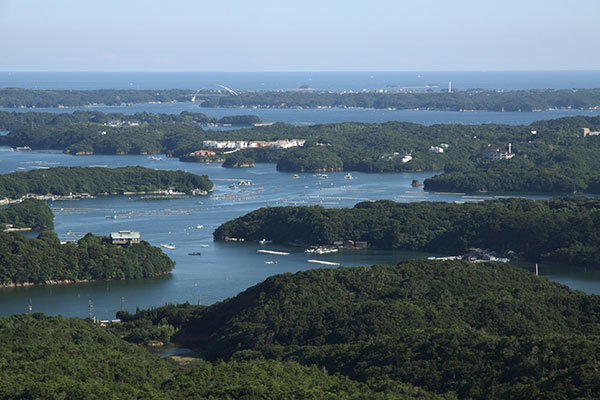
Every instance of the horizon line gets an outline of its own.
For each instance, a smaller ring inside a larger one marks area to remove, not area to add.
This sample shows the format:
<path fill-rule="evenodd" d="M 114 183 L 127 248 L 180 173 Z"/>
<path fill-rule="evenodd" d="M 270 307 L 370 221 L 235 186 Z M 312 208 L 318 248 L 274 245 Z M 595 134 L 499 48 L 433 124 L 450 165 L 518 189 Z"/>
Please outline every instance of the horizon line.
<path fill-rule="evenodd" d="M 461 70 L 457 69 L 441 70 L 260 70 L 230 70 L 218 71 L 214 70 L 198 71 L 178 71 L 154 70 L 150 71 L 138 70 L 113 70 L 115 71 L 90 70 L 0 70 L 0 73 L 95 73 L 418 73 L 423 72 L 432 73 L 465 72 L 483 72 L 487 73 L 498 72 L 600 72 L 600 69 L 508 69 L 504 70 L 500 69 L 467 69 Z"/>

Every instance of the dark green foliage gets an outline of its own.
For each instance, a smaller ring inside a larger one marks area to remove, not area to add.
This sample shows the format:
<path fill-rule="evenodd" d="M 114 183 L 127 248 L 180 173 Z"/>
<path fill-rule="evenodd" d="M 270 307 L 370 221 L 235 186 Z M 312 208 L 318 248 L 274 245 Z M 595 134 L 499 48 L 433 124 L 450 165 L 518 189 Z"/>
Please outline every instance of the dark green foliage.
<path fill-rule="evenodd" d="M 393 266 L 323 269 L 275 276 L 231 299 L 197 311 L 182 327 L 195 338 L 206 357 L 240 360 L 261 358 L 298 361 L 308 365 L 315 364 L 375 387 L 393 382 L 407 382 L 438 393 L 456 392 L 459 398 L 500 399 L 594 398 L 600 390 L 599 354 L 600 348 L 600 299 L 535 276 L 525 270 L 504 264 L 476 264 L 465 262 L 437 262 L 414 260 Z"/>
<path fill-rule="evenodd" d="M 568 168 L 561 168 L 557 166 L 553 168 L 533 167 L 526 168 L 516 165 L 500 165 L 483 170 L 476 170 L 446 173 L 429 178 L 424 181 L 424 189 L 431 191 L 462 192 L 524 192 L 533 193 L 537 192 L 556 193 L 600 193 L 600 172 L 596 170 L 583 170 Z"/>
<path fill-rule="evenodd" d="M 0 319 L 0 398 L 7 399 L 262 399 L 300 398 L 311 399 L 443 399 L 451 396 L 438 396 L 404 384 L 381 386 L 376 392 L 367 386 L 343 376 L 329 375 L 320 368 L 302 366 L 294 362 L 280 362 L 271 360 L 220 362 L 213 364 L 200 360 L 184 366 L 151 355 L 142 348 L 119 339 L 108 330 L 88 320 L 47 317 L 41 314 L 11 316 Z"/>
<path fill-rule="evenodd" d="M 13 225 L 14 228 L 31 228 L 36 230 L 47 229 L 52 229 L 54 224 L 54 216 L 51 210 L 44 202 L 33 199 L 26 199 L 19 203 L 13 204 L 8 207 L 0 208 L 0 230 L 6 224 Z"/>
<path fill-rule="evenodd" d="M 250 167 L 253 167 L 255 164 L 255 160 L 239 152 L 238 152 L 227 155 L 225 162 L 221 165 L 226 168 Z"/>
<path fill-rule="evenodd" d="M 71 193 L 87 193 L 93 195 L 105 193 L 116 193 L 165 190 L 172 187 L 178 191 L 190 192 L 195 189 L 211 190 L 213 185 L 206 175 L 201 176 L 182 171 L 156 170 L 140 167 L 103 168 L 99 167 L 56 167 L 48 169 L 33 170 L 25 172 L 17 172 L 0 175 L 0 197 L 18 198 L 28 193 L 41 194 L 67 195 Z"/>
<path fill-rule="evenodd" d="M 47 107 L 70 106 L 81 106 L 95 104 L 116 105 L 120 105 L 124 103 L 140 103 L 159 102 L 182 101 L 191 101 L 194 91 L 190 90 L 171 89 L 167 90 L 124 90 L 110 89 L 88 90 L 35 90 L 16 88 L 5 88 L 0 90 L 0 106 L 5 107 Z"/>
<path fill-rule="evenodd" d="M 141 278 L 151 277 L 167 273 L 174 267 L 174 263 L 159 248 L 153 247 L 145 241 L 128 247 L 122 247 L 110 244 L 109 238 L 88 234 L 76 244 L 61 244 L 57 235 L 50 231 L 42 231 L 37 239 L 27 238 L 19 234 L 0 232 L 0 284 L 6 285 L 26 282 L 40 284 L 49 281 L 101 280 Z"/>
<path fill-rule="evenodd" d="M 343 169 L 343 161 L 335 152 L 325 147 L 308 147 L 293 150 L 284 154 L 282 158 L 277 163 L 277 169 L 283 171 L 314 172 L 319 172 L 338 171 Z"/>
<path fill-rule="evenodd" d="M 223 124 L 227 124 L 235 126 L 251 126 L 257 124 L 261 122 L 261 120 L 258 116 L 254 115 L 235 115 L 233 116 L 225 116 L 220 119 L 219 123 Z"/>
<path fill-rule="evenodd" d="M 227 237 L 243 238 L 256 241 L 265 238 L 281 243 L 301 241 L 308 245 L 328 245 L 337 240 L 363 240 L 380 249 L 419 250 L 457 255 L 465 253 L 469 247 L 481 247 L 501 251 L 512 250 L 531 260 L 543 260 L 600 267 L 600 199 L 576 198 L 559 198 L 542 201 L 522 199 L 502 199 L 478 203 L 461 204 L 424 202 L 406 204 L 383 201 L 359 203 L 352 209 L 326 209 L 320 206 L 306 207 L 272 207 L 259 209 L 221 225 L 214 233 L 215 240 L 223 240 Z"/>
<path fill-rule="evenodd" d="M 469 110 L 492 111 L 529 111 L 559 108 L 590 108 L 600 105 L 600 89 L 552 90 L 531 90 L 498 91 L 492 90 L 474 90 L 446 92 L 390 92 L 386 93 L 370 92 L 347 93 L 327 91 L 264 91 L 242 92 L 236 96 L 206 97 L 202 107 L 238 107 L 247 106 L 282 108 L 299 107 L 307 108 L 320 106 L 341 107 L 381 108 L 447 110 L 452 111 Z"/>

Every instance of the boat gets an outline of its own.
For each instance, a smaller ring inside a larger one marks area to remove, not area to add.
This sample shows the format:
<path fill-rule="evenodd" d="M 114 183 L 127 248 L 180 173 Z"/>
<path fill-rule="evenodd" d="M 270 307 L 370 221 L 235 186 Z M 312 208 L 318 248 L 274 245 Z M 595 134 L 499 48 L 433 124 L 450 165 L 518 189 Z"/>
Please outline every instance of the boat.
<path fill-rule="evenodd" d="M 203 225 L 198 225 L 197 224 L 196 229 L 202 229 L 203 227 Z"/>
<path fill-rule="evenodd" d="M 188 255 L 193 256 L 199 256 L 202 254 L 199 252 L 191 252 L 193 253 L 188 253 Z"/>
<path fill-rule="evenodd" d="M 228 187 L 231 189 L 238 189 L 238 186 L 234 184 L 233 184 Z"/>
<path fill-rule="evenodd" d="M 208 248 L 210 246 L 207 244 L 200 244 L 199 246 L 204 248 Z"/>
<path fill-rule="evenodd" d="M 252 181 L 248 180 L 240 180 L 238 183 L 239 186 L 250 186 L 252 183 Z"/>
<path fill-rule="evenodd" d="M 268 250 L 257 250 L 257 252 L 261 253 L 277 255 L 288 255 L 291 253 L 287 252 L 274 251 Z"/>
<path fill-rule="evenodd" d="M 270 260 L 268 261 L 264 261 L 264 264 L 277 264 L 277 261 Z"/>
<path fill-rule="evenodd" d="M 292 179 L 298 179 L 301 177 L 297 174 L 294 174 L 292 177 Z"/>
<path fill-rule="evenodd" d="M 310 259 L 306 262 L 313 263 L 326 265 L 335 266 L 340 266 L 340 263 L 326 261 Z"/>
<path fill-rule="evenodd" d="M 264 238 L 260 240 L 259 239 L 259 243 L 263 245 L 272 243 L 272 241 L 270 240 L 268 240 Z"/>
<path fill-rule="evenodd" d="M 345 175 L 344 179 L 349 180 L 351 180 L 355 178 L 349 173 Z"/>
<path fill-rule="evenodd" d="M 172 250 L 177 248 L 176 247 L 173 243 L 169 243 L 171 244 L 160 244 L 161 247 Z"/>
<path fill-rule="evenodd" d="M 320 178 L 323 179 L 328 179 L 328 175 L 326 174 L 322 174 Z"/>
<path fill-rule="evenodd" d="M 155 161 L 162 161 L 163 159 L 162 157 L 158 156 L 159 157 L 155 156 L 150 156 L 149 155 L 148 160 Z"/>
<path fill-rule="evenodd" d="M 336 252 L 339 250 L 337 248 L 319 247 L 317 248 L 309 248 L 305 250 L 305 253 L 309 253 L 326 254 Z"/>

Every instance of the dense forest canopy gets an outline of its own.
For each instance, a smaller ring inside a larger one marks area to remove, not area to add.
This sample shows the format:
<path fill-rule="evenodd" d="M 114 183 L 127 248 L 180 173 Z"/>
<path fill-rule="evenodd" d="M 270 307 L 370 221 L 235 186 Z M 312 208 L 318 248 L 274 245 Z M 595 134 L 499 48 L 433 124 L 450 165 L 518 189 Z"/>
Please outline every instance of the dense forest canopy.
<path fill-rule="evenodd" d="M 165 274 L 171 271 L 175 263 L 159 249 L 144 241 L 127 247 L 112 245 L 108 237 L 100 237 L 88 234 L 76 243 L 61 244 L 57 235 L 50 231 L 42 231 L 37 238 L 28 238 L 16 233 L 0 232 L 0 285 L 7 285 L 28 283 L 41 284 L 51 281 L 101 280 L 143 278 Z"/>
<path fill-rule="evenodd" d="M 157 170 L 140 167 L 107 168 L 99 167 L 56 167 L 48 169 L 43 169 L 12 173 L 0 175 L 0 197 L 18 198 L 29 193 L 44 195 L 48 194 L 61 195 L 67 195 L 71 193 L 86 193 L 93 195 L 107 193 L 121 194 L 125 192 L 156 191 L 173 188 L 177 191 L 190 192 L 196 189 L 208 191 L 214 186 L 206 175 L 201 176 L 182 171 Z"/>
<path fill-rule="evenodd" d="M 59 317 L 48 317 L 37 313 L 0 318 L 0 358 L 2 362 L 0 397 L 4 399 L 240 399 L 274 399 L 290 398 L 313 399 L 429 399 L 451 399 L 456 397 L 435 395 L 407 384 L 391 385 L 374 390 L 363 384 L 343 376 L 330 374 L 317 367 L 303 366 L 293 361 L 281 362 L 275 360 L 218 362 L 211 363 L 201 360 L 182 365 L 152 355 L 144 349 L 120 339 L 105 328 L 88 320 Z"/>
<path fill-rule="evenodd" d="M 300 242 L 309 245 L 331 245 L 334 241 L 351 240 L 367 241 L 370 246 L 380 249 L 423 251 L 455 255 L 463 254 L 471 247 L 487 248 L 503 252 L 512 251 L 530 260 L 542 260 L 600 267 L 600 199 L 580 197 L 570 198 L 556 198 L 548 200 L 503 199 L 461 204 L 435 202 L 397 203 L 391 201 L 363 202 L 351 208 L 327 209 L 320 206 L 304 207 L 287 206 L 262 208 L 227 222 L 217 228 L 214 233 L 215 241 L 230 237 L 256 241 L 266 239 L 279 243 Z"/>
<path fill-rule="evenodd" d="M 5 207 L 0 208 L 0 229 L 6 225 L 12 225 L 13 228 L 30 228 L 38 230 L 47 229 L 52 229 L 54 224 L 54 216 L 50 208 L 44 202 L 33 199 L 25 199 L 24 201 Z"/>
<path fill-rule="evenodd" d="M 441 261 L 412 260 L 397 265 L 313 270 L 274 276 L 231 299 L 208 307 L 183 305 L 141 311 L 136 314 L 120 313 L 125 322 L 116 332 L 133 341 L 143 339 L 141 327 L 170 326 L 176 333 L 174 339 L 195 347 L 205 359 L 296 361 L 306 365 L 315 365 L 376 388 L 404 382 L 441 394 L 454 393 L 459 398 L 525 398 L 529 399 L 590 398 L 600 390 L 598 373 L 600 297 L 579 292 L 506 264 L 475 264 L 459 261 Z"/>

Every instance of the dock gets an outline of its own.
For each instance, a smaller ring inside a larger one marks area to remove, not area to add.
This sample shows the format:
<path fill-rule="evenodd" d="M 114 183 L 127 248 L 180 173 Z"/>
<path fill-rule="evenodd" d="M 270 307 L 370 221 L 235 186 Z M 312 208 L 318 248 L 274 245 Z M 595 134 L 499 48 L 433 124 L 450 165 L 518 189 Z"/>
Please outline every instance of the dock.
<path fill-rule="evenodd" d="M 268 250 L 257 250 L 258 253 L 270 254 L 277 255 L 288 255 L 291 253 L 287 252 L 276 251 Z"/>
<path fill-rule="evenodd" d="M 325 261 L 310 259 L 306 261 L 310 263 L 315 263 L 320 264 L 334 266 L 340 266 L 340 263 Z"/>

